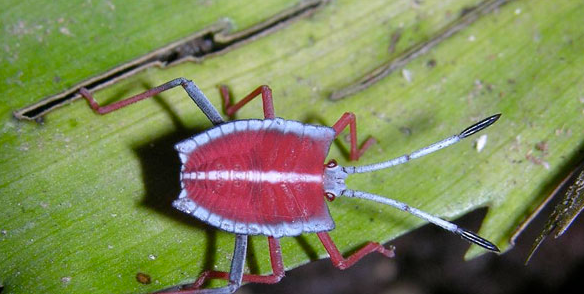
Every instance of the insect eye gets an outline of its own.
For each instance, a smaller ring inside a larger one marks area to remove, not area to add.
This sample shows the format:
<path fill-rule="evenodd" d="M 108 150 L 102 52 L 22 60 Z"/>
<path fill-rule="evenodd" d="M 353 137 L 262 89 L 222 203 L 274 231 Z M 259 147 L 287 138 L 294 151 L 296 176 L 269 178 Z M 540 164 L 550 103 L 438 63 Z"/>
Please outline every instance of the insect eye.
<path fill-rule="evenodd" d="M 329 161 L 325 166 L 328 168 L 333 168 L 339 165 L 337 164 L 336 160 L 333 159 Z"/>
<path fill-rule="evenodd" d="M 335 200 L 336 199 L 336 195 L 330 192 L 325 192 L 324 195 L 327 200 L 327 201 L 331 202 Z"/>

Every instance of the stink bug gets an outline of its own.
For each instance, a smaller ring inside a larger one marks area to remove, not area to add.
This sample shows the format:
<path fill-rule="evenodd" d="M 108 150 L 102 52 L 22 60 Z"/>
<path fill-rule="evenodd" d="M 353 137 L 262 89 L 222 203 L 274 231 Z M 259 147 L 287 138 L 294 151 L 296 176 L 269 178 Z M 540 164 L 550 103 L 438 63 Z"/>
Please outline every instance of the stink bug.
<path fill-rule="evenodd" d="M 335 225 L 329 213 L 326 203 L 340 196 L 366 199 L 389 205 L 410 213 L 456 234 L 468 241 L 495 252 L 500 251 L 494 244 L 463 228 L 398 201 L 373 194 L 349 189 L 345 184 L 345 179 L 351 174 L 369 172 L 405 163 L 451 145 L 491 125 L 499 118 L 500 114 L 493 115 L 467 128 L 460 133 L 408 154 L 384 162 L 363 166 L 340 166 L 333 160 L 325 162 L 332 141 L 348 126 L 350 131 L 350 160 L 357 160 L 374 141 L 371 137 L 359 148 L 357 144 L 356 118 L 353 113 L 347 112 L 331 127 L 307 124 L 275 117 L 271 91 L 268 86 L 260 86 L 236 104 L 231 104 L 228 89 L 224 86 L 220 87 L 226 114 L 231 116 L 252 99 L 261 95 L 263 102 L 264 120 L 250 119 L 225 122 L 219 113 L 195 84 L 184 78 L 178 78 L 160 86 L 121 101 L 101 107 L 86 89 L 81 89 L 80 94 L 86 98 L 92 109 L 102 115 L 181 85 L 196 104 L 213 124 L 212 128 L 174 145 L 182 163 L 180 174 L 181 191 L 178 199 L 173 202 L 174 207 L 217 228 L 235 234 L 235 246 L 230 272 L 206 271 L 201 274 L 195 283 L 183 286 L 179 293 L 231 293 L 237 290 L 242 282 L 273 283 L 280 281 L 284 274 L 279 238 L 296 236 L 305 233 L 316 233 L 337 268 L 344 269 L 350 267 L 366 255 L 375 251 L 391 258 L 394 251 L 374 242 L 370 242 L 347 258 L 343 257 L 327 232 L 333 230 Z M 273 272 L 269 275 L 243 274 L 248 235 L 267 235 Z M 208 278 L 228 279 L 228 286 L 212 289 L 199 289 Z"/>

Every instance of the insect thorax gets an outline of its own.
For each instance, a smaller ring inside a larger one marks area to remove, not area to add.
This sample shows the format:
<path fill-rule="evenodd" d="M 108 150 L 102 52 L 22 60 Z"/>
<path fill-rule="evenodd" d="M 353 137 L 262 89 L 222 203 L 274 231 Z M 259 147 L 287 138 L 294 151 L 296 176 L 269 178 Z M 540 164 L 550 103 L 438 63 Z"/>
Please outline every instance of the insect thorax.
<path fill-rule="evenodd" d="M 336 197 L 341 196 L 347 188 L 345 184 L 345 180 L 348 176 L 348 173 L 344 170 L 342 166 L 338 165 L 335 160 L 331 160 L 325 165 L 324 180 L 324 189 L 325 193 L 329 193 Z"/>

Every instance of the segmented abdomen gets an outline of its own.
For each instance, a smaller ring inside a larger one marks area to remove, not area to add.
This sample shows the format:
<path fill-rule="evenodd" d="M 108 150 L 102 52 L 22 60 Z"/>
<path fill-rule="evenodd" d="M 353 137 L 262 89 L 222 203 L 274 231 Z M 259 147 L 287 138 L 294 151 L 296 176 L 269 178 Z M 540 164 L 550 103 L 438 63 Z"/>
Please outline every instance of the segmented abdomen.
<path fill-rule="evenodd" d="M 230 232 L 276 236 L 290 236 L 302 233 L 329 230 L 334 227 L 324 200 L 323 180 L 324 162 L 334 135 L 334 130 L 327 127 L 307 125 L 298 122 L 279 119 L 272 120 L 246 120 L 230 122 L 217 127 L 177 144 L 183 163 L 181 174 L 182 194 L 174 206 L 188 212 L 206 222 Z"/>

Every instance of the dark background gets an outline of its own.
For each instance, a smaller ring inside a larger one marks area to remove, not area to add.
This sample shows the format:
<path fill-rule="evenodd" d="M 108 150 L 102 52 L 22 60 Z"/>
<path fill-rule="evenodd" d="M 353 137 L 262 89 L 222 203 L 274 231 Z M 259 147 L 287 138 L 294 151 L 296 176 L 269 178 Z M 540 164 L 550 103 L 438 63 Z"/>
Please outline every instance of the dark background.
<path fill-rule="evenodd" d="M 320 294 L 335 293 L 380 293 L 385 294 L 466 293 L 582 293 L 584 282 L 584 220 L 578 218 L 563 236 L 557 239 L 550 236 L 539 249 L 528 265 L 523 265 L 534 240 L 542 229 L 551 210 L 548 206 L 518 239 L 515 247 L 501 255 L 487 254 L 469 261 L 464 261 L 463 256 L 469 245 L 458 237 L 435 226 L 427 225 L 389 243 L 396 246 L 396 258 L 388 259 L 376 254 L 370 254 L 351 268 L 344 271 L 339 270 L 332 265 L 329 259 L 319 260 L 287 272 L 283 280 L 274 285 L 249 284 L 239 289 L 238 294 L 266 293 L 316 293 Z M 476 210 L 456 221 L 459 225 L 477 231 L 487 210 Z"/>

